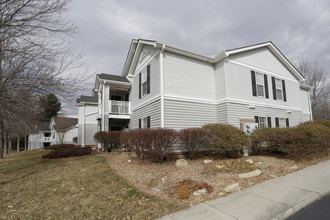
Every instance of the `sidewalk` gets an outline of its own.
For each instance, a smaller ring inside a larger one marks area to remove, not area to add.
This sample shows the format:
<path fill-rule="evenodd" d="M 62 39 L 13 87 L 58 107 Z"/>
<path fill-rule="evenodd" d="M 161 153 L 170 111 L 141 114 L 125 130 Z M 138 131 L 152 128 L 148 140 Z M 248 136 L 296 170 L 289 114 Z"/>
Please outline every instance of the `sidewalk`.
<path fill-rule="evenodd" d="M 254 186 L 218 199 L 200 204 L 181 211 L 164 216 L 158 220 L 223 220 L 253 220 L 284 219 L 288 217 L 326 194 L 330 193 L 330 160 L 328 160 L 282 177 L 269 180 Z"/>

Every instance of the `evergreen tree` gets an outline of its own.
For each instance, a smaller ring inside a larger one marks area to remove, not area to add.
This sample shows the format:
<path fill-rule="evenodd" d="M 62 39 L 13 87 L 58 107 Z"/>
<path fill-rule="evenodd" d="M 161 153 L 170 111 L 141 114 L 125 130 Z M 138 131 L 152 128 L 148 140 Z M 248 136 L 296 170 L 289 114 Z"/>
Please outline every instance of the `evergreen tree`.
<path fill-rule="evenodd" d="M 50 121 L 53 116 L 57 116 L 57 113 L 62 109 L 61 104 L 58 99 L 53 93 L 50 93 L 46 95 L 41 97 L 40 99 L 41 115 L 40 120 L 43 121 L 50 122 Z"/>

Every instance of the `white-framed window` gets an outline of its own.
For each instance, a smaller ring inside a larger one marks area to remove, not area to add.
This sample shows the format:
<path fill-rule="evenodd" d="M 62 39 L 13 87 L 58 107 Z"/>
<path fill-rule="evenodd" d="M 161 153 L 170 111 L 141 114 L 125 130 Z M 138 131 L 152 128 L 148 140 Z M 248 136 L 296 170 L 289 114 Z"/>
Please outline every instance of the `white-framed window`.
<path fill-rule="evenodd" d="M 284 118 L 279 118 L 279 127 L 281 128 L 285 128 L 286 126 L 286 119 Z"/>
<path fill-rule="evenodd" d="M 283 95 L 282 90 L 283 92 L 282 85 L 282 80 L 277 78 L 275 79 L 276 91 L 276 98 L 279 100 L 283 100 Z"/>
<path fill-rule="evenodd" d="M 256 84 L 257 96 L 260 96 L 264 97 L 264 78 L 262 73 L 260 73 L 256 72 Z"/>
<path fill-rule="evenodd" d="M 147 93 L 147 70 L 145 69 L 141 74 L 141 93 L 142 97 L 146 95 Z"/>
<path fill-rule="evenodd" d="M 146 125 L 148 125 L 147 121 L 147 117 L 143 118 L 141 120 L 141 128 L 147 128 L 148 126 Z"/>
<path fill-rule="evenodd" d="M 260 129 L 261 128 L 267 128 L 268 127 L 267 124 L 267 118 L 265 117 L 259 117 L 258 124 Z"/>
<path fill-rule="evenodd" d="M 139 119 L 139 128 L 150 128 L 150 116 L 146 117 Z"/>

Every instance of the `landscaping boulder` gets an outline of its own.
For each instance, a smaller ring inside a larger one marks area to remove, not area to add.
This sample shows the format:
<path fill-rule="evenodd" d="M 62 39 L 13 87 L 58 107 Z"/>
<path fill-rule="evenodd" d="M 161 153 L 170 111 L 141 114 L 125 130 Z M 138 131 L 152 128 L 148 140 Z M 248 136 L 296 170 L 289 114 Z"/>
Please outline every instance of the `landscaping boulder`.
<path fill-rule="evenodd" d="M 194 196 L 199 196 L 199 195 L 207 193 L 207 189 L 206 188 L 202 188 L 204 189 L 197 190 L 194 192 L 193 193 Z"/>
<path fill-rule="evenodd" d="M 254 163 L 252 159 L 249 159 L 245 160 L 245 162 L 252 164 Z"/>
<path fill-rule="evenodd" d="M 239 174 L 238 177 L 241 178 L 248 178 L 258 176 L 261 174 L 261 171 L 258 169 L 255 170 L 247 173 Z"/>
<path fill-rule="evenodd" d="M 188 164 L 187 160 L 183 159 L 179 159 L 177 160 L 176 161 L 175 166 L 178 167 L 187 167 L 188 165 Z"/>
<path fill-rule="evenodd" d="M 231 192 L 239 191 L 241 189 L 239 185 L 239 183 L 235 183 L 230 185 L 229 185 L 224 188 L 224 191 L 228 193 L 233 193 Z"/>

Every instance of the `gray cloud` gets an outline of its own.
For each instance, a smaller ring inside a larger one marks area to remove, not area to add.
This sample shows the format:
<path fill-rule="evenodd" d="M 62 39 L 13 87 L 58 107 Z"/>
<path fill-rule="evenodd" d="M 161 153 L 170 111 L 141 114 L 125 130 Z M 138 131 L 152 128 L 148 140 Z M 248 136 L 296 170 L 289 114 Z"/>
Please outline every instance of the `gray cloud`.
<path fill-rule="evenodd" d="M 102 72 L 120 75 L 124 64 L 131 40 L 137 38 L 152 39 L 207 55 L 216 55 L 224 50 L 267 41 L 272 41 L 284 54 L 291 62 L 296 63 L 305 59 L 316 61 L 330 72 L 330 54 L 329 50 L 330 40 L 330 2 L 323 0 L 316 1 L 300 0 L 287 1 L 281 0 L 268 1 L 260 0 L 244 0 L 236 1 L 224 0 L 220 1 L 216 0 L 201 1 L 195 0 L 188 1 L 172 0 L 163 1 L 151 0 L 136 1 L 114 0 L 72 0 L 69 15 L 80 28 L 79 33 L 73 38 L 73 46 L 79 50 L 83 50 L 91 69 L 98 73 Z"/>

